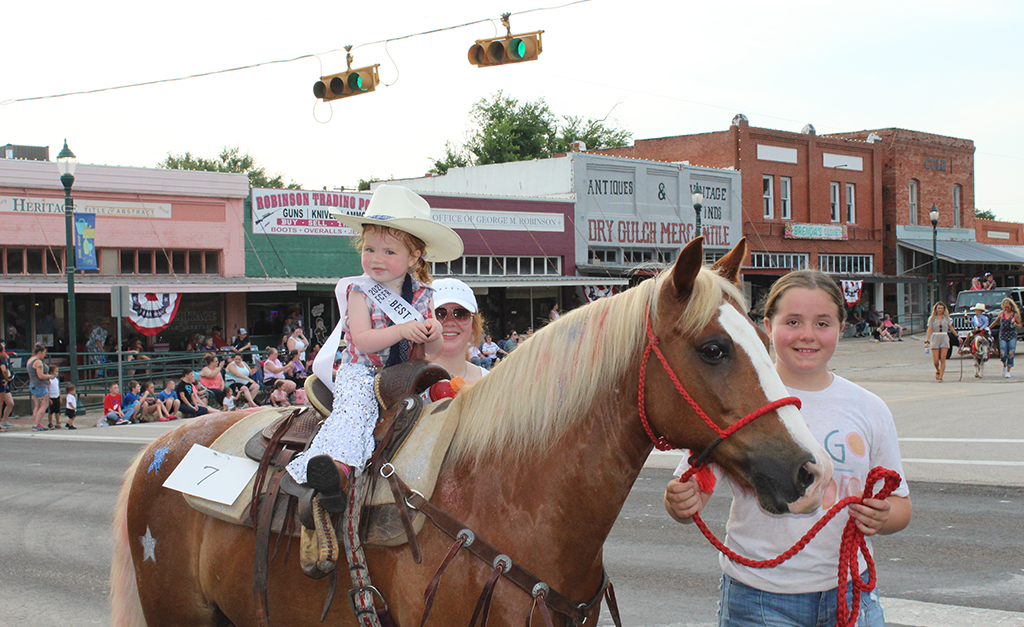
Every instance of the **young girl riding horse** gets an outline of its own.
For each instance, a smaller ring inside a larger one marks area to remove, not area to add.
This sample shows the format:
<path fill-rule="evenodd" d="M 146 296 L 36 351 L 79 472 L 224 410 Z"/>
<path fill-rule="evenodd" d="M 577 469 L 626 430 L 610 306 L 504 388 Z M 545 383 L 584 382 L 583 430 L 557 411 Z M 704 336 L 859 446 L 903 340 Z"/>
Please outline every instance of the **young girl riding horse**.
<path fill-rule="evenodd" d="M 408 360 L 411 343 L 426 344 L 429 350 L 442 342 L 440 323 L 433 317 L 432 291 L 427 260 L 443 262 L 462 256 L 463 241 L 453 230 L 430 219 L 430 207 L 421 197 L 404 187 L 382 185 L 376 189 L 363 217 L 334 213 L 340 223 L 362 233 L 358 243 L 364 276 L 341 279 L 336 290 L 342 320 L 314 363 L 314 372 L 327 385 L 334 381 L 333 409 L 308 449 L 286 467 L 296 481 L 319 490 L 321 505 L 330 512 L 342 511 L 351 472 L 360 472 L 374 449 L 373 429 L 378 419 L 378 406 L 373 386 L 375 370 Z M 332 373 L 335 350 L 342 334 L 347 343 L 343 362 L 336 374 Z"/>

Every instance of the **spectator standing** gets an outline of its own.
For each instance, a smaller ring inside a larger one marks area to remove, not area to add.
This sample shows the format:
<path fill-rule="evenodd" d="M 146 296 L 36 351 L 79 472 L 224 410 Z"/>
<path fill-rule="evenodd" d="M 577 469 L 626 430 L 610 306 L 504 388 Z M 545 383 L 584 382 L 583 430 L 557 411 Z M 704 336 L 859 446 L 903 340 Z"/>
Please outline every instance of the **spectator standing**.
<path fill-rule="evenodd" d="M 33 416 L 34 422 L 33 431 L 46 431 L 47 429 L 43 422 L 49 403 L 49 386 L 48 382 L 51 377 L 43 361 L 48 349 L 40 343 L 35 343 L 33 350 L 33 354 L 27 364 L 30 388 L 33 406 Z"/>
<path fill-rule="evenodd" d="M 109 334 L 110 321 L 104 319 L 92 329 L 85 346 L 87 352 L 90 353 L 89 358 L 89 363 L 94 364 L 102 364 L 107 362 L 106 356 L 101 354 L 105 349 Z M 94 370 L 97 376 L 102 376 L 102 370 Z"/>
<path fill-rule="evenodd" d="M 305 348 L 309 345 L 309 341 L 304 334 L 301 325 L 295 324 L 292 331 L 287 341 L 288 355 L 293 351 L 297 351 L 302 362 L 305 362 Z"/>
<path fill-rule="evenodd" d="M 196 382 L 194 371 L 190 370 L 185 370 L 175 389 L 176 393 L 180 402 L 179 411 L 189 418 L 201 416 L 209 413 L 209 409 L 200 398 L 195 384 Z"/>
<path fill-rule="evenodd" d="M 0 431 L 2 431 L 13 428 L 13 424 L 8 421 L 13 411 L 14 403 L 10 390 L 10 383 L 12 378 L 9 359 L 6 349 L 6 343 L 5 339 L 0 338 Z"/>
<path fill-rule="evenodd" d="M 56 365 L 51 365 L 49 371 L 51 377 L 48 381 L 49 401 L 48 429 L 59 429 L 61 425 L 59 418 L 60 410 L 60 394 L 58 369 Z"/>
<path fill-rule="evenodd" d="M 175 387 L 175 382 L 171 379 L 167 379 L 163 390 L 157 395 L 157 401 L 163 405 L 165 414 L 168 418 L 160 418 L 161 421 L 176 419 L 181 403 Z"/>
<path fill-rule="evenodd" d="M 984 289 L 982 285 L 981 278 L 979 277 L 973 277 L 972 280 L 972 285 L 969 291 L 976 291 Z"/>
<path fill-rule="evenodd" d="M 557 302 L 553 304 L 552 308 L 549 313 L 549 322 L 553 322 L 559 319 L 560 315 L 560 308 Z"/>
<path fill-rule="evenodd" d="M 984 274 L 984 279 L 982 285 L 982 290 L 992 290 L 996 288 L 996 281 L 991 273 L 988 272 Z"/>
<path fill-rule="evenodd" d="M 72 384 L 69 383 L 66 388 L 66 393 L 65 412 L 66 418 L 65 427 L 69 430 L 77 430 L 73 423 L 77 412 L 77 402 L 76 387 Z"/>
<path fill-rule="evenodd" d="M 1014 365 L 1014 357 L 1017 340 L 1017 327 L 1022 326 L 1020 310 L 1014 301 L 1009 298 L 1004 298 L 1001 303 L 1001 310 L 999 315 L 990 326 L 996 328 L 997 339 L 1000 351 L 1000 357 L 1003 364 L 1003 377 L 1011 378 L 1010 371 Z"/>
<path fill-rule="evenodd" d="M 952 323 L 945 303 L 940 301 L 934 305 L 930 316 L 927 321 L 928 331 L 928 338 L 925 342 L 925 346 L 931 353 L 935 370 L 935 379 L 939 382 L 943 381 L 944 372 L 946 364 L 947 350 L 950 346 L 948 333 L 951 328 Z"/>

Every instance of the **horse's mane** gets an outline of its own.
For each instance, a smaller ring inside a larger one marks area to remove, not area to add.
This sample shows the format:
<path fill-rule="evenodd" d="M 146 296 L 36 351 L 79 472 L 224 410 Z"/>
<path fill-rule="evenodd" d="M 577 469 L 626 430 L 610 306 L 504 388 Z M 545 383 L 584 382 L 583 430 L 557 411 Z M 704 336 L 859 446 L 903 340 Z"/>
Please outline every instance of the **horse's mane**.
<path fill-rule="evenodd" d="M 601 299 L 568 313 L 540 330 L 496 366 L 492 372 L 459 394 L 449 410 L 459 417 L 460 423 L 452 444 L 451 453 L 456 460 L 497 452 L 519 456 L 558 437 L 568 428 L 586 415 L 597 396 L 615 389 L 624 373 L 638 362 L 645 339 L 645 312 L 656 318 L 657 295 L 664 281 L 671 280 L 671 272 L 663 273 L 615 296 Z M 745 298 L 737 287 L 707 268 L 702 268 L 696 278 L 692 293 L 674 326 L 683 334 L 690 337 L 705 327 L 716 314 L 724 298 L 729 298 L 746 312 Z"/>

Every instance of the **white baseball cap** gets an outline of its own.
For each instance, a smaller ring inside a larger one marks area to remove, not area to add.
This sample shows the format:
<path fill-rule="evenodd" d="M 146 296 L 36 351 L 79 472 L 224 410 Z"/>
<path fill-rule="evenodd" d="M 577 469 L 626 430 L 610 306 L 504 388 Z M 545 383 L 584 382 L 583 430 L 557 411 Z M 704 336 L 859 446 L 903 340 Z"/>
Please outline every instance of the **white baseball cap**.
<path fill-rule="evenodd" d="M 432 286 L 434 290 L 433 301 L 435 307 L 439 307 L 445 304 L 453 303 L 461 306 L 468 310 L 472 313 L 476 313 L 478 309 L 475 295 L 470 287 L 458 279 L 446 278 L 434 281 Z"/>

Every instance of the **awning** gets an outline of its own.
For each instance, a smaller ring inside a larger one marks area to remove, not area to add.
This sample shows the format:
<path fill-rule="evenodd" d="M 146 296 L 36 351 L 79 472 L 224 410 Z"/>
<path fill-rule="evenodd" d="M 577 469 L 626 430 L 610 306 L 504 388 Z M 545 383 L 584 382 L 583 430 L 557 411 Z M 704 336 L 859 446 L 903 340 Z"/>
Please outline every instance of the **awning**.
<path fill-rule="evenodd" d="M 551 287 L 598 285 L 611 286 L 624 286 L 629 284 L 629 277 L 551 276 L 456 276 L 434 275 L 434 279 L 449 278 L 458 278 L 472 288 Z M 338 279 L 310 278 L 294 278 L 300 289 L 321 288 L 326 291 L 333 291 Z"/>
<path fill-rule="evenodd" d="M 993 246 L 975 242 L 940 240 L 936 242 L 936 251 L 939 258 L 952 263 L 989 263 L 1019 265 L 1024 265 L 1024 259 L 1017 255 Z M 929 255 L 933 253 L 933 241 L 925 239 L 898 239 L 898 245 Z"/>
<path fill-rule="evenodd" d="M 229 293 L 275 291 L 295 291 L 296 281 L 288 279 L 273 279 L 250 277 L 178 276 L 75 276 L 75 294 L 109 294 L 113 286 L 128 285 L 133 293 Z M 64 275 L 46 276 L 11 276 L 0 278 L 0 293 L 13 294 L 67 294 L 67 281 Z"/>

